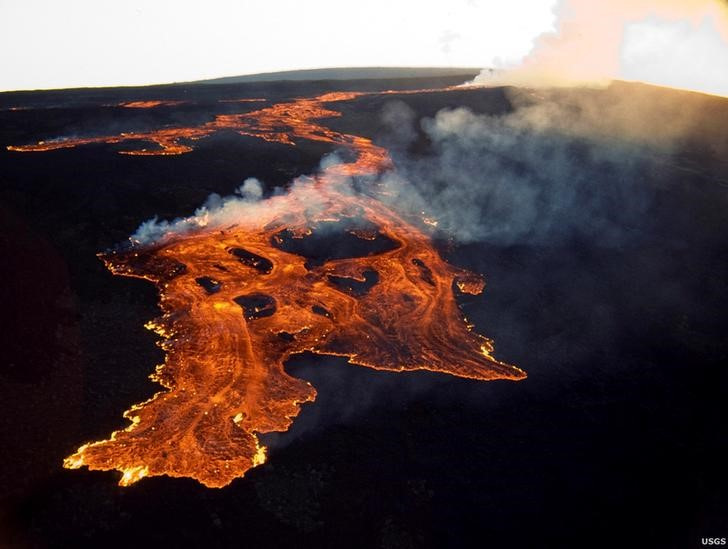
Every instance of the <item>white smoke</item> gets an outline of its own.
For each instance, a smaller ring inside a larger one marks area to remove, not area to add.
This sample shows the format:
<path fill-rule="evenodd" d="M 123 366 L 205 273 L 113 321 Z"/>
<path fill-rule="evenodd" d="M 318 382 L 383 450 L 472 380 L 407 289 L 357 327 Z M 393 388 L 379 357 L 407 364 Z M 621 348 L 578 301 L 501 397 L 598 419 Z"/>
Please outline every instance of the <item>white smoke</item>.
<path fill-rule="evenodd" d="M 650 223 L 648 213 L 659 185 L 664 185 L 667 178 L 681 177 L 680 154 L 686 150 L 703 164 L 688 167 L 695 177 L 711 178 L 711 164 L 728 155 L 728 139 L 713 107 L 722 100 L 625 82 L 603 90 L 505 90 L 514 111 L 500 115 L 477 114 L 466 108 L 445 109 L 418 123 L 430 147 L 422 153 L 412 154 L 407 142 L 391 149 L 397 171 L 385 175 L 382 182 L 394 208 L 435 218 L 443 234 L 464 243 L 478 241 L 499 245 L 525 244 L 562 245 L 574 238 L 587 239 L 601 246 L 621 246 L 637 240 Z M 392 107 L 383 110 L 383 127 L 391 117 Z M 483 104 L 487 104 L 489 92 L 483 91 Z"/>
<path fill-rule="evenodd" d="M 315 176 L 299 176 L 293 180 L 287 188 L 274 188 L 268 197 L 264 197 L 265 184 L 256 178 L 248 177 L 230 196 L 222 196 L 217 193 L 210 194 L 202 205 L 196 209 L 193 215 L 175 219 L 171 221 L 161 220 L 157 216 L 142 223 L 130 238 L 133 244 L 146 246 L 160 243 L 168 239 L 201 230 L 219 230 L 233 225 L 257 227 L 257 220 L 275 215 L 282 216 L 289 212 L 291 204 L 303 205 L 303 209 L 311 213 L 325 207 L 330 197 L 317 188 Z M 321 161 L 316 175 L 320 175 L 345 161 L 337 153 L 324 155 Z M 353 193 L 350 177 L 338 176 L 335 181 L 340 191 Z"/>
<path fill-rule="evenodd" d="M 252 177 L 246 179 L 240 187 L 234 192 L 247 201 L 257 201 L 261 199 L 263 195 L 263 183 L 256 178 Z"/>
<path fill-rule="evenodd" d="M 712 104 L 720 99 L 624 83 L 605 90 L 506 90 L 513 112 L 497 115 L 477 114 L 467 108 L 445 109 L 421 122 L 404 98 L 385 104 L 379 117 L 385 136 L 375 141 L 391 150 L 397 169 L 377 178 L 336 176 L 337 190 L 348 193 L 385 191 L 378 195 L 398 211 L 439 220 L 438 229 L 460 242 L 484 241 L 497 244 L 562 242 L 573 237 L 591 238 L 605 246 L 620 245 L 628 239 L 628 227 L 641 226 L 652 201 L 654 187 L 646 184 L 658 170 L 674 165 L 673 153 L 691 142 L 697 143 L 706 161 L 728 155 L 728 138 Z M 325 207 L 330 197 L 321 194 L 313 176 L 299 176 L 287 186 L 266 191 L 263 182 L 249 177 L 228 197 L 212 194 L 193 216 L 167 221 L 156 218 L 143 222 L 131 238 L 134 242 L 146 245 L 195 230 L 224 228 L 278 212 L 284 216 L 292 201 L 305 202 L 305 210 L 312 212 Z M 347 151 L 326 155 L 319 164 L 318 175 L 342 172 L 335 167 L 349 160 Z M 413 143 L 429 143 L 427 154 L 412 154 L 409 150 Z M 489 92 L 483 90 L 483 101 L 487 103 Z"/>
<path fill-rule="evenodd" d="M 244 180 L 243 184 L 235 190 L 233 195 L 224 197 L 216 193 L 209 195 L 203 205 L 198 208 L 192 216 L 180 218 L 171 221 L 161 220 L 156 216 L 149 220 L 143 222 L 129 239 L 136 244 L 147 245 L 159 242 L 173 235 L 181 235 L 204 228 L 217 228 L 249 219 L 254 219 L 260 212 L 264 201 L 262 200 L 264 184 L 257 179 L 252 177 Z"/>
<path fill-rule="evenodd" d="M 562 0 L 557 8 L 558 20 L 556 31 L 543 34 L 535 41 L 533 49 L 520 64 L 497 71 L 485 70 L 474 80 L 475 84 L 544 87 L 585 85 L 604 86 L 614 79 L 632 80 L 728 96 L 728 6 L 720 0 L 611 0 L 607 2 L 588 0 Z"/>

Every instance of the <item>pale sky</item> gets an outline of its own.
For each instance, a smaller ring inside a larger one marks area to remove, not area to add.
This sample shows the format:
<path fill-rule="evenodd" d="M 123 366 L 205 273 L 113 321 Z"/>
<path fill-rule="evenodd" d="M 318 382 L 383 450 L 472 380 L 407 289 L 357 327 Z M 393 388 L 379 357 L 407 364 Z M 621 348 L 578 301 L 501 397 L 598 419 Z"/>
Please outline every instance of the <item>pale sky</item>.
<path fill-rule="evenodd" d="M 246 1 L 128 0 L 122 1 L 84 0 L 0 0 L 0 91 L 164 83 L 284 70 L 332 67 L 395 66 L 489 67 L 514 64 L 526 55 L 538 35 L 555 28 L 554 0 L 357 0 L 252 0 Z"/>

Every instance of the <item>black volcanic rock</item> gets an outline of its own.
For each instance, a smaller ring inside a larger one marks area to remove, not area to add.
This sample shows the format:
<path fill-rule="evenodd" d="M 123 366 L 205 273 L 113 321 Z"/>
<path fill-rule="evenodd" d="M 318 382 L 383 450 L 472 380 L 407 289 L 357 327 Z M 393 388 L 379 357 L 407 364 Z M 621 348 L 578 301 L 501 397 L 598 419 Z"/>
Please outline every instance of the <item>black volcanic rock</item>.
<path fill-rule="evenodd" d="M 330 128 L 364 136 L 391 147 L 396 163 L 423 195 L 453 183 L 437 175 L 444 149 L 422 120 L 461 106 L 494 122 L 544 101 L 578 110 L 596 104 L 588 125 L 558 129 L 571 168 L 561 180 L 549 168 L 541 136 L 528 135 L 540 168 L 495 143 L 471 152 L 459 145 L 446 150 L 464 174 L 478 174 L 479 162 L 492 153 L 511 178 L 502 182 L 504 192 L 527 176 L 538 192 L 531 229 L 512 239 L 487 234 L 465 241 L 443 230 L 433 233 L 449 262 L 483 275 L 488 283 L 483 296 L 459 295 L 464 317 L 495 340 L 497 356 L 528 371 L 527 381 L 483 383 L 420 372 L 405 375 L 350 366 L 344 360 L 305 353 L 289 359 L 286 370 L 318 387 L 317 403 L 306 405 L 288 432 L 265 435 L 270 460 L 222 490 L 208 490 L 190 479 L 151 478 L 122 490 L 114 473 L 62 470 L 60 462 L 80 445 L 129 424 L 120 413 L 160 389 L 146 378 L 164 358 L 144 324 L 159 314 L 155 289 L 145 281 L 112 276 L 96 255 L 126 240 L 143 220 L 191 215 L 212 192 L 228 196 L 249 176 L 265 182 L 264 196 L 283 191 L 294 177 L 313 173 L 333 147 L 302 140 L 294 147 L 225 132 L 200 140 L 190 154 L 164 157 L 119 155 L 117 145 L 91 145 L 42 153 L 16 153 L 5 148 L 64 136 L 201 123 L 221 113 L 242 112 L 283 100 L 341 90 L 415 89 L 462 83 L 461 76 L 431 78 L 231 83 L 0 94 L 0 219 L 3 266 L 3 363 L 0 378 L 1 410 L 0 545 L 26 547 L 110 546 L 331 547 L 693 547 L 702 536 L 724 535 L 728 508 L 726 462 L 728 279 L 728 99 L 620 82 L 602 90 L 534 91 L 498 88 L 415 94 L 366 95 L 334 106 L 343 116 L 325 121 Z M 288 242 L 315 261 L 371 252 L 343 232 L 327 251 L 316 240 Z M 497 174 L 480 173 L 468 206 L 493 215 L 500 226 L 510 219 L 486 191 Z M 411 140 L 396 141 L 383 113 L 393 101 L 411 118 Z M 613 144 L 640 153 L 638 170 L 622 170 L 619 160 L 601 163 L 600 153 Z M 241 314 L 267 314 L 273 306 L 264 295 L 241 295 Z M 117 104 L 143 100 L 180 100 L 188 103 L 140 112 Z M 203 289 L 214 292 L 214 271 L 199 280 Z M 267 103 L 225 103 L 239 98 L 266 98 Z M 583 207 L 599 189 L 599 209 Z M 264 257 L 240 256 L 264 270 Z M 343 291 L 366 291 L 339 279 Z M 628 116 L 618 124 L 616 105 Z M 415 265 L 425 281 L 428 266 Z M 313 313 L 331 315 L 322 303 Z M 569 190 L 580 200 L 564 200 Z"/>

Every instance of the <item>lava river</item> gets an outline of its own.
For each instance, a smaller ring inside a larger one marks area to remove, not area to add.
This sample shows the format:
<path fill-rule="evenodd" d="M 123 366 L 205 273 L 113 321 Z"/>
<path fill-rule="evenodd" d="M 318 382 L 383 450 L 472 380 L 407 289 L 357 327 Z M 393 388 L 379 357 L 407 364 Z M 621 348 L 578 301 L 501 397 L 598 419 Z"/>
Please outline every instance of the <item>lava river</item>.
<path fill-rule="evenodd" d="M 116 143 L 142 140 L 158 144 L 157 148 L 126 151 L 130 154 L 179 154 L 192 150 L 194 141 L 222 129 L 291 145 L 302 139 L 329 142 L 352 152 L 352 162 L 330 166 L 306 182 L 292 185 L 290 191 L 241 208 L 246 215 L 190 218 L 187 230 L 167 233 L 152 244 L 139 244 L 100 255 L 107 267 L 117 275 L 145 278 L 158 286 L 162 316 L 147 325 L 161 336 L 166 358 L 151 377 L 165 388 L 147 401 L 133 406 L 124 415 L 132 423 L 106 440 L 85 444 L 63 462 L 66 467 L 121 471 L 123 486 L 149 475 L 191 477 L 210 487 L 222 487 L 267 459 L 257 434 L 286 430 L 304 402 L 313 401 L 317 392 L 308 382 L 287 375 L 283 364 L 294 354 L 306 352 L 347 357 L 350 363 L 377 369 L 395 371 L 429 370 L 477 380 L 524 379 L 524 371 L 493 359 L 491 341 L 471 330 L 456 304 L 455 291 L 476 294 L 483 290 L 483 278 L 449 265 L 439 255 L 425 230 L 369 193 L 352 193 L 349 178 L 376 174 L 393 168 L 387 151 L 366 138 L 333 131 L 316 121 L 340 115 L 329 104 L 354 98 L 359 93 L 332 93 L 273 105 L 249 113 L 220 115 L 200 127 L 167 128 L 151 132 L 49 142 L 11 149 L 22 151 L 39 151 L 97 142 Z"/>

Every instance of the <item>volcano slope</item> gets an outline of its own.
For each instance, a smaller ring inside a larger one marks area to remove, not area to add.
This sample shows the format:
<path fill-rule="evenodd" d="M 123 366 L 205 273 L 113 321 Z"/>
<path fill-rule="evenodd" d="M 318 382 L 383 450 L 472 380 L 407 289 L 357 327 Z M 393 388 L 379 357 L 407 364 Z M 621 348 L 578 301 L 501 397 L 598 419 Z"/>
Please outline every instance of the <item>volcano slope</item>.
<path fill-rule="evenodd" d="M 321 158 L 338 151 L 334 167 L 356 159 L 341 144 L 299 137 L 294 145 L 225 128 L 183 143 L 193 150 L 180 155 L 123 155 L 118 152 L 155 147 L 138 135 L 162 129 L 203 126 L 213 120 L 330 92 L 374 92 L 446 87 L 466 79 L 272 83 L 2 94 L 2 162 L 5 255 L 15 274 L 4 287 L 9 314 L 17 320 L 5 334 L 11 358 L 2 376 L 4 448 L 14 448 L 3 471 L 3 534 L 18 544 L 72 543 L 82 535 L 98 544 L 112 536 L 121 544 L 169 539 L 192 544 L 214 537 L 229 546 L 244 538 L 263 545 L 331 543 L 465 545 L 474 535 L 493 544 L 569 546 L 598 531 L 605 545 L 629 536 L 650 546 L 682 546 L 706 529 L 718 527 L 726 509 L 721 463 L 725 459 L 723 409 L 726 309 L 725 275 L 726 103 L 718 98 L 618 82 L 604 90 L 461 89 L 420 93 L 366 93 L 329 105 L 342 116 L 323 119 L 329 131 L 364 137 L 388 151 L 401 182 L 377 172 L 361 179 L 334 173 L 357 198 L 373 199 L 423 231 L 441 259 L 460 270 L 484 275 L 490 289 L 484 293 L 451 293 L 470 324 L 498 342 L 498 356 L 530 373 L 526 382 L 489 384 L 422 371 L 404 375 L 348 366 L 345 361 L 308 352 L 289 357 L 284 372 L 317 388 L 317 403 L 305 405 L 288 432 L 261 439 L 271 448 L 268 462 L 218 493 L 178 479 L 150 479 L 121 494 L 103 474 L 62 471 L 58 465 L 85 440 L 101 440 L 120 427 L 119 412 L 156 394 L 159 386 L 144 380 L 164 358 L 144 324 L 159 315 L 154 288 L 146 281 L 113 276 L 95 256 L 125 240 L 145 219 L 188 217 L 214 193 L 229 196 L 249 176 L 264 182 L 263 199 L 288 190 L 296 177 L 321 173 Z M 306 240 L 281 232 L 280 252 L 304 257 L 312 271 L 335 277 L 347 294 L 368 278 L 362 273 L 325 271 L 332 259 L 322 252 L 321 233 L 351 254 L 352 240 L 329 228 L 340 221 L 323 216 Z M 6 149 L 60 138 L 77 139 L 123 134 L 132 138 L 33 153 Z M 266 313 L 269 303 L 243 292 L 235 315 Z M 395 238 L 358 225 L 354 230 L 386 249 Z M 260 266 L 253 249 L 252 254 L 222 256 Z M 407 258 L 418 281 L 428 277 L 412 256 Z M 556 517 L 564 512 L 575 519 L 568 526 Z"/>

